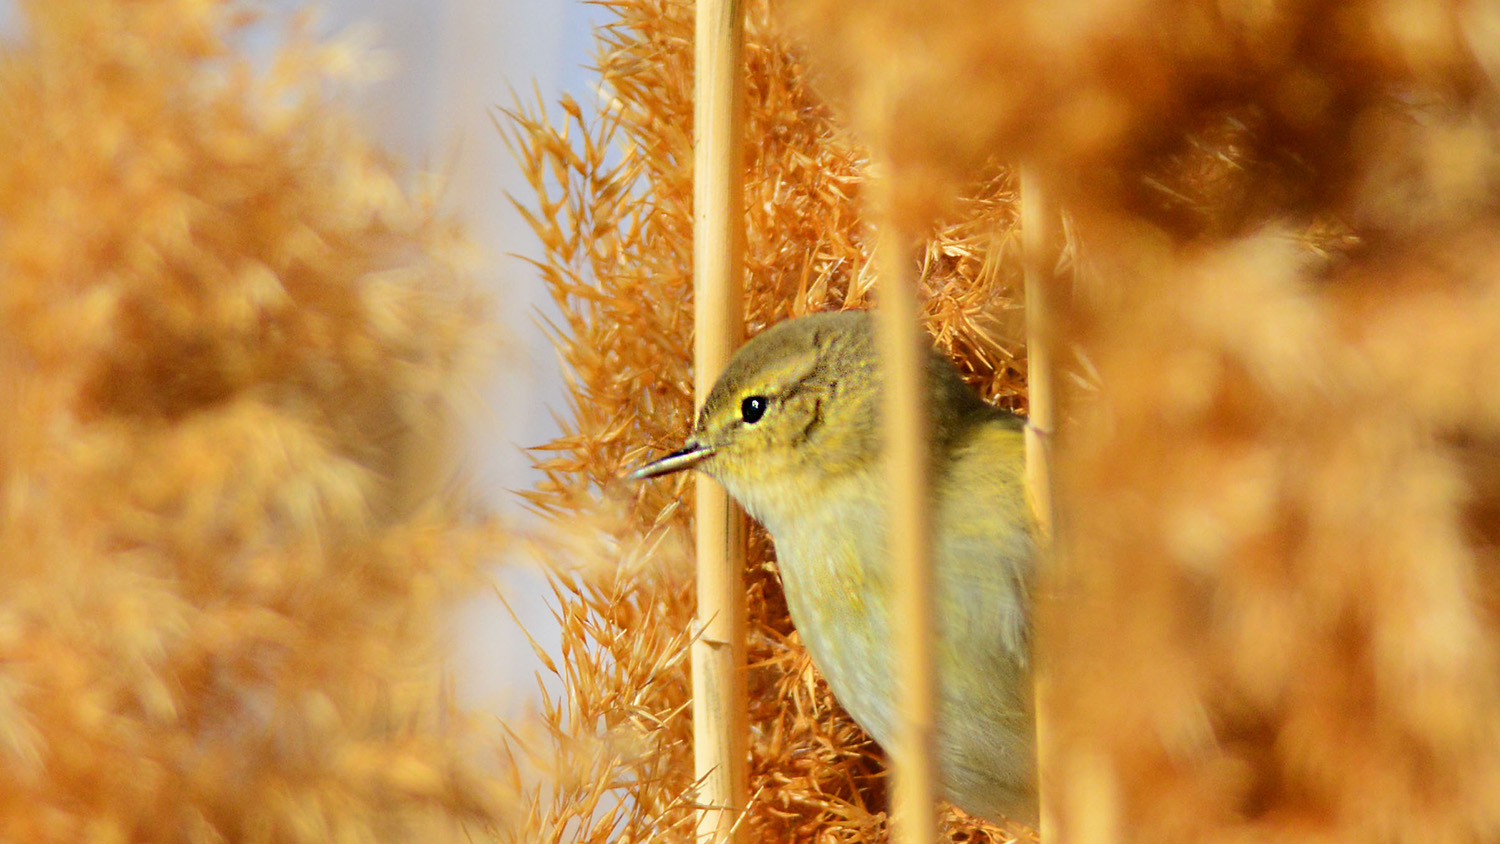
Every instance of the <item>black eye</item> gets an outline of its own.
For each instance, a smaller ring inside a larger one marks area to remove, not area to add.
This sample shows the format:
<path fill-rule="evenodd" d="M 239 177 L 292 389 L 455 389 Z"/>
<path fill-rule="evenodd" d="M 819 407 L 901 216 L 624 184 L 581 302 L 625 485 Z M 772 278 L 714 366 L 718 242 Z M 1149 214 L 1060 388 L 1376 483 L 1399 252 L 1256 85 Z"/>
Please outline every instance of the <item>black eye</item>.
<path fill-rule="evenodd" d="M 743 399 L 741 405 L 741 415 L 744 422 L 748 424 L 754 424 L 762 418 L 768 406 L 767 399 L 762 396 L 751 396 Z"/>

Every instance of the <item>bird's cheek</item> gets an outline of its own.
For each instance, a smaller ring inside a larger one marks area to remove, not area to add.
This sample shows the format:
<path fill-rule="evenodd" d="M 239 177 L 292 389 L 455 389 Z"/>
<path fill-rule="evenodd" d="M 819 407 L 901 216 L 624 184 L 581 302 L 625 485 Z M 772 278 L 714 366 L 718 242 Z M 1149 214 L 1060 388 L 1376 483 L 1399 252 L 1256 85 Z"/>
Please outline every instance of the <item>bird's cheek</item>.
<path fill-rule="evenodd" d="M 773 480 L 780 474 L 781 454 L 772 442 L 759 441 L 746 455 L 741 470 L 747 480 L 753 483 L 763 483 L 768 480 Z"/>
<path fill-rule="evenodd" d="M 747 495 L 751 489 L 734 473 L 714 470 L 710 468 L 704 468 L 705 473 L 711 477 L 743 508 L 748 509 Z"/>
<path fill-rule="evenodd" d="M 746 483 L 746 463 L 743 455 L 736 453 L 727 453 L 722 451 L 705 459 L 698 468 L 717 481 L 733 494 Z"/>

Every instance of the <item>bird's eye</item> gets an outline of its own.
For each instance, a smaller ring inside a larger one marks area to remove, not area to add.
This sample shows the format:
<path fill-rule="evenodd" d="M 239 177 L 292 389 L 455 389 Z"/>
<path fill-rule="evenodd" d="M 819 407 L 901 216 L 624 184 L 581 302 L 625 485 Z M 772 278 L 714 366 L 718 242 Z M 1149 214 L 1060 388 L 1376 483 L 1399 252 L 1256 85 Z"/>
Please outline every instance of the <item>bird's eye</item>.
<path fill-rule="evenodd" d="M 741 415 L 744 422 L 748 424 L 754 424 L 762 418 L 768 406 L 767 398 L 761 396 L 750 396 L 743 399 L 741 405 Z"/>

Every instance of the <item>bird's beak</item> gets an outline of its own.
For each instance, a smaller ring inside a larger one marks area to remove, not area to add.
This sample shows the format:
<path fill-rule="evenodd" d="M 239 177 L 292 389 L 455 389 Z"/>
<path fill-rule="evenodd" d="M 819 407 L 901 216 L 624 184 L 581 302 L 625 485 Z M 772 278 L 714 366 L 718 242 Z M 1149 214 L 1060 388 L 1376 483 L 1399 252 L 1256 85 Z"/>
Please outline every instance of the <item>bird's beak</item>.
<path fill-rule="evenodd" d="M 636 469 L 627 476 L 631 481 L 639 481 L 692 468 L 705 459 L 713 455 L 715 451 L 714 447 L 690 442 L 682 448 Z"/>

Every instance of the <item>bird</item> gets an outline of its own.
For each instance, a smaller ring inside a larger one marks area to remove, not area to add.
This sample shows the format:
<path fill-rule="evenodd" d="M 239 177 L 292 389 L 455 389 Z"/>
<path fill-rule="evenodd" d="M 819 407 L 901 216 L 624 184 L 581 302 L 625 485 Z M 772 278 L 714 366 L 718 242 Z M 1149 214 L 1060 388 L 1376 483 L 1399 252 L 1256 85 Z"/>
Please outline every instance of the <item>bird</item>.
<path fill-rule="evenodd" d="M 790 617 L 816 667 L 847 713 L 884 748 L 892 747 L 899 721 L 892 583 L 887 556 L 887 485 L 881 424 L 881 367 L 870 313 L 851 310 L 807 315 L 776 323 L 747 342 L 732 357 L 703 403 L 694 428 L 680 449 L 636 469 L 629 477 L 637 481 L 694 468 L 714 478 L 771 536 Z M 1037 815 L 1034 711 L 1030 669 L 1031 599 L 1035 550 L 1024 494 L 1024 419 L 980 400 L 948 359 L 934 349 L 928 353 L 926 387 L 930 421 L 934 644 L 937 713 L 934 749 L 941 796 L 964 811 L 989 821 L 1035 823 Z"/>

